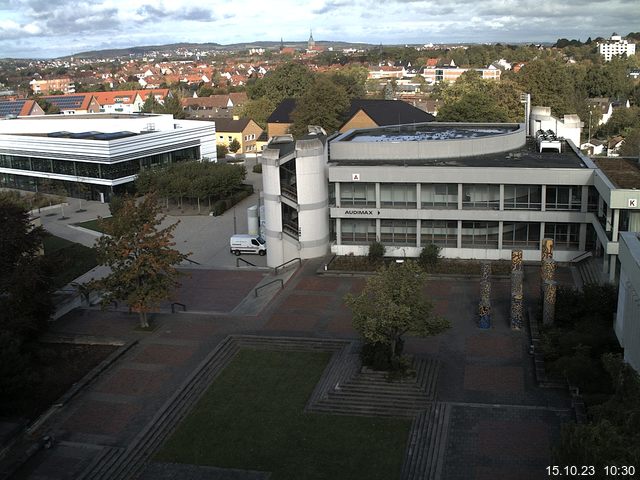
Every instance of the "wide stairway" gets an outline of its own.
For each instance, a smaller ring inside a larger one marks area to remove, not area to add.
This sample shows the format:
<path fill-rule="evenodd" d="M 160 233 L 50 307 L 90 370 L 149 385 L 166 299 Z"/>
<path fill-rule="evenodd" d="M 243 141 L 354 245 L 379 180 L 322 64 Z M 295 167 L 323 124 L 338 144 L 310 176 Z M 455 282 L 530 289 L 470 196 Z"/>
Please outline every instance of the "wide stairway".
<path fill-rule="evenodd" d="M 434 398 L 438 372 L 438 362 L 434 360 L 418 359 L 414 361 L 415 376 L 410 378 L 396 379 L 389 379 L 386 373 L 364 368 L 352 377 L 334 385 L 323 397 L 315 401 L 309 410 L 334 414 L 369 416 L 377 416 L 414 417 L 427 408 Z"/>
<path fill-rule="evenodd" d="M 591 284 L 604 284 L 604 276 L 602 273 L 602 258 L 590 257 L 580 261 L 577 265 L 578 271 L 584 285 Z"/>

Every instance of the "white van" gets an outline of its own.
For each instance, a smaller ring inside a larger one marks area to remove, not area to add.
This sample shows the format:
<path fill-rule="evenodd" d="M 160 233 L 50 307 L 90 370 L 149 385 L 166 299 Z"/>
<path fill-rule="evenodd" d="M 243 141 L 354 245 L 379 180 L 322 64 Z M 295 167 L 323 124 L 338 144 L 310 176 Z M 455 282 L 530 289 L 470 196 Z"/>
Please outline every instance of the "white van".
<path fill-rule="evenodd" d="M 262 256 L 266 255 L 266 241 L 261 237 L 256 235 L 244 234 L 237 234 L 230 237 L 230 252 L 238 256 L 244 253 L 249 253 L 258 254 Z"/>

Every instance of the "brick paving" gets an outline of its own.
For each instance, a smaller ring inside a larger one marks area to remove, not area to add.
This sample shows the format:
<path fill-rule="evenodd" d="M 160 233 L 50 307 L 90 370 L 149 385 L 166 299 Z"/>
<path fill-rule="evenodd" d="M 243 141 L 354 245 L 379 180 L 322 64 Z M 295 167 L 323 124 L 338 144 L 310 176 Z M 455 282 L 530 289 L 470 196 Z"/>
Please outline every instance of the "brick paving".
<path fill-rule="evenodd" d="M 231 312 L 253 289 L 265 277 L 263 272 L 198 270 L 185 282 L 177 298 L 189 307 L 186 313 L 153 315 L 153 322 L 159 326 L 151 333 L 135 332 L 137 316 L 115 311 L 81 310 L 69 314 L 54 325 L 55 333 L 88 335 L 139 341 L 136 346 L 47 423 L 43 430 L 54 434 L 64 443 L 33 458 L 32 468 L 42 480 L 76 478 L 86 463 L 86 452 L 103 445 L 128 446 L 184 380 L 226 335 L 233 333 L 349 338 L 358 338 L 352 326 L 350 312 L 343 303 L 344 294 L 361 292 L 365 278 L 319 276 L 315 273 L 321 262 L 308 260 L 258 316 L 234 316 Z M 437 400 L 452 405 L 445 451 L 442 479 L 479 479 L 544 478 L 540 469 L 549 462 L 549 451 L 563 421 L 567 421 L 569 403 L 565 393 L 536 388 L 526 332 L 512 332 L 508 325 L 509 281 L 495 281 L 492 285 L 493 326 L 488 331 L 477 329 L 476 314 L 479 295 L 479 279 L 431 279 L 425 286 L 425 291 L 434 302 L 434 311 L 451 321 L 453 327 L 443 335 L 432 338 L 406 338 L 405 353 L 439 360 L 441 366 L 437 387 Z M 525 301 L 534 301 L 539 292 L 536 274 L 540 269 L 525 267 Z M 68 460 L 67 470 L 60 469 L 59 464 L 72 457 L 73 444 L 77 447 L 79 461 Z M 567 280 L 571 276 L 560 268 L 559 277 Z M 207 311 L 212 314 L 189 313 Z M 47 471 L 47 465 L 57 466 Z"/>

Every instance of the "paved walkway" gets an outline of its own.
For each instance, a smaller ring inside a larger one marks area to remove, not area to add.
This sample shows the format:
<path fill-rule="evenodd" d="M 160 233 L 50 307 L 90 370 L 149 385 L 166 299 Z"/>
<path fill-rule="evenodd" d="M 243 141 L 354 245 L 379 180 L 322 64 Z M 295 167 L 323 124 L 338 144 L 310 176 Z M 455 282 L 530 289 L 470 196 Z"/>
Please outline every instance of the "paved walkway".
<path fill-rule="evenodd" d="M 351 316 L 342 299 L 347 292 L 359 292 L 364 284 L 363 278 L 318 276 L 315 272 L 321 261 L 308 261 L 291 278 L 283 291 L 272 290 L 273 298 L 258 315 L 234 315 L 234 308 L 254 295 L 253 287 L 265 279 L 261 272 L 219 270 L 202 272 L 182 293 L 191 310 L 210 313 L 158 314 L 154 316 L 155 331 L 147 333 L 136 332 L 137 317 L 118 311 L 77 310 L 55 323 L 53 331 L 67 335 L 88 335 L 139 341 L 122 358 L 47 423 L 39 433 L 54 433 L 58 443 L 54 448 L 38 453 L 19 477 L 47 480 L 75 479 L 97 455 L 103 455 L 108 448 L 122 449 L 131 443 L 185 379 L 228 334 L 240 333 L 352 339 L 358 337 L 351 326 Z M 493 328 L 487 331 L 476 328 L 475 315 L 479 293 L 479 279 L 465 280 L 432 280 L 424 288 L 434 301 L 437 311 L 452 321 L 452 329 L 440 337 L 424 339 L 409 338 L 406 344 L 407 353 L 438 359 L 441 364 L 436 399 L 451 406 L 444 457 L 443 479 L 488 479 L 543 478 L 550 456 L 550 447 L 558 436 L 560 424 L 570 416 L 568 398 L 561 392 L 540 389 L 535 385 L 526 332 L 511 332 L 507 325 L 509 282 L 493 282 Z M 527 299 L 533 299 L 538 290 L 534 278 L 538 269 L 527 269 L 525 278 Z M 155 464 L 146 472 L 157 472 L 164 467 Z M 570 282 L 571 275 L 561 271 L 560 278 Z"/>

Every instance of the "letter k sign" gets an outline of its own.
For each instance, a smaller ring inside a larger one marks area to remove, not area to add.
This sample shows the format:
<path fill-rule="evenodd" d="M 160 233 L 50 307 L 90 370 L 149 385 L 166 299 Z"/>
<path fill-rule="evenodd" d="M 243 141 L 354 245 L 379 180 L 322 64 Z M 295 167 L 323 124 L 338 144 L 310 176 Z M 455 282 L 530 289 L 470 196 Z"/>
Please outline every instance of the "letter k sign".
<path fill-rule="evenodd" d="M 628 208 L 638 208 L 638 200 L 636 199 L 628 199 Z"/>

